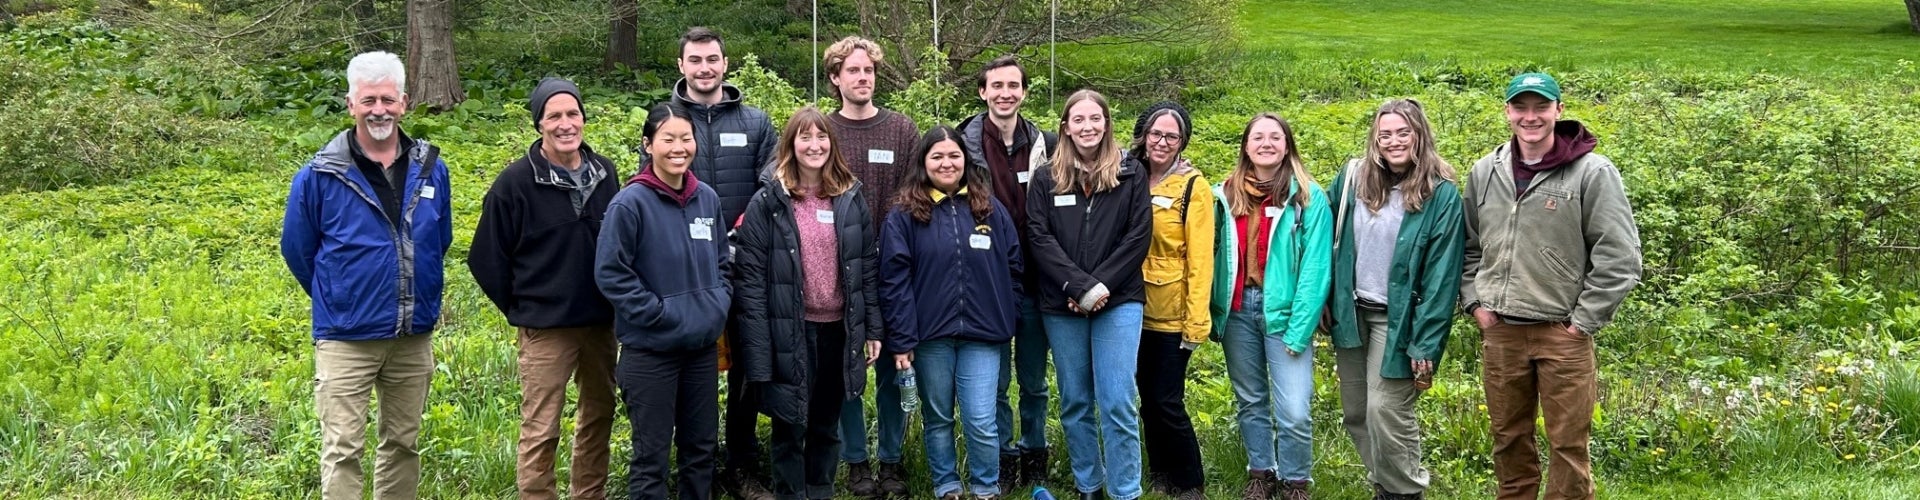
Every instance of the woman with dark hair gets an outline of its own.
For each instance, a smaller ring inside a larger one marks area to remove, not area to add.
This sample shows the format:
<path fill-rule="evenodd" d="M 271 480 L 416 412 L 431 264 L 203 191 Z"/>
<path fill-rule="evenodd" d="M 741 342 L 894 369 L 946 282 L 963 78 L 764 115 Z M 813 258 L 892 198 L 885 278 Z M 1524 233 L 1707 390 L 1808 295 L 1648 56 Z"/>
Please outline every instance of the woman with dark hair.
<path fill-rule="evenodd" d="M 638 172 L 608 206 L 597 245 L 594 279 L 615 310 L 615 331 L 622 348 L 616 371 L 631 426 L 632 456 L 629 466 L 629 498 L 666 499 L 669 444 L 677 446 L 679 499 L 702 500 L 710 499 L 718 424 L 717 343 L 730 306 L 731 290 L 727 281 L 730 251 L 719 218 L 719 201 L 714 191 L 689 171 L 696 149 L 693 127 L 685 108 L 664 102 L 651 108 L 642 129 L 647 154 Z"/>
<path fill-rule="evenodd" d="M 954 426 L 956 403 L 965 423 L 969 477 L 964 488 L 976 499 L 998 498 L 999 450 L 995 409 L 1002 348 L 1012 339 L 1019 316 L 1015 300 L 1020 294 L 1021 265 L 1018 232 L 1008 211 L 993 198 L 986 170 L 971 165 L 955 129 L 941 124 L 926 133 L 916 146 L 894 207 L 885 220 L 882 232 L 879 288 L 889 334 L 886 347 L 897 369 L 916 374 L 923 402 L 925 447 L 935 496 L 944 500 L 958 500 L 964 486 L 957 472 Z"/>
<path fill-rule="evenodd" d="M 1441 359 L 1451 331 L 1464 258 L 1465 237 L 1461 196 L 1452 166 L 1439 156 L 1432 130 L 1418 101 L 1398 98 L 1384 103 L 1374 114 L 1363 157 L 1350 162 L 1334 182 L 1335 226 L 1333 289 L 1328 310 L 1336 356 L 1344 425 L 1354 442 L 1378 499 L 1421 498 L 1429 483 L 1429 473 L 1421 464 L 1421 434 L 1415 405 Z"/>
<path fill-rule="evenodd" d="M 833 497 L 837 457 L 839 412 L 847 400 L 858 400 L 866 383 L 865 370 L 878 356 L 882 328 L 875 288 L 878 251 L 870 242 L 875 229 L 860 187 L 837 148 L 826 116 L 811 106 L 798 110 L 785 125 L 763 186 L 750 200 L 734 233 L 741 345 L 732 348 L 749 388 L 758 391 L 759 410 L 772 418 L 773 491 L 777 499 L 825 499 Z"/>
<path fill-rule="evenodd" d="M 1040 309 L 1054 360 L 1061 397 L 1061 416 L 1076 487 L 1082 499 L 1103 498 L 1102 490 L 1119 500 L 1141 497 L 1141 454 L 1136 379 L 1145 289 L 1142 273 L 1152 221 L 1146 173 L 1138 161 L 1123 158 L 1109 122 L 1110 109 L 1100 93 L 1083 89 L 1067 98 L 1059 126 L 1063 142 L 1046 167 L 1037 170 L 1030 182 L 1027 200 L 1034 264 L 1041 276 Z"/>
<path fill-rule="evenodd" d="M 1215 231 L 1214 195 L 1204 175 L 1181 156 L 1193 130 L 1186 108 L 1169 101 L 1150 106 L 1136 122 L 1130 156 L 1146 167 L 1152 210 L 1152 232 L 1143 272 L 1146 294 L 1136 380 L 1140 390 L 1142 435 L 1149 468 L 1149 484 L 1153 490 L 1185 500 L 1204 499 L 1204 471 L 1196 435 L 1184 403 L 1188 364 L 1194 351 L 1207 339 L 1211 329 L 1209 305 L 1212 290 Z"/>
<path fill-rule="evenodd" d="M 1238 161 L 1223 183 L 1215 187 L 1219 223 L 1212 302 L 1213 332 L 1223 345 L 1229 377 L 1235 395 L 1240 433 L 1248 456 L 1249 479 L 1242 498 L 1265 500 L 1277 492 L 1286 500 L 1308 499 L 1312 460 L 1310 402 L 1313 390 L 1313 355 L 1310 341 L 1329 292 L 1332 222 L 1326 196 L 1310 176 L 1299 154 L 1291 126 L 1283 119 L 1267 112 L 1255 116 L 1243 131 Z"/>

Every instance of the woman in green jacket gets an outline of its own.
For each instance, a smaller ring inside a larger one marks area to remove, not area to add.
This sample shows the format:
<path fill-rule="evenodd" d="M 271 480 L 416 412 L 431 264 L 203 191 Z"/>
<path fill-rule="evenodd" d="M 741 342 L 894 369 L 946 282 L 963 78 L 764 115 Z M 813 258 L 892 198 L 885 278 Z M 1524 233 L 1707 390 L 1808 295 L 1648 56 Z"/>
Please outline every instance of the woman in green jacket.
<path fill-rule="evenodd" d="M 1420 498 L 1429 484 L 1429 474 L 1421 464 L 1421 438 L 1415 403 L 1427 387 L 1449 338 L 1463 260 L 1464 231 L 1461 198 L 1453 167 L 1438 156 L 1432 131 L 1418 101 L 1402 99 L 1385 102 L 1374 115 L 1363 158 L 1351 161 L 1333 183 L 1336 236 L 1332 293 L 1329 308 L 1345 428 L 1354 441 L 1378 499 Z"/>
<path fill-rule="evenodd" d="M 1213 334 L 1223 347 L 1229 377 L 1235 397 L 1240 434 L 1247 453 L 1249 479 L 1242 498 L 1266 500 L 1277 492 L 1286 500 L 1307 499 L 1313 459 L 1309 410 L 1313 387 L 1313 355 L 1311 337 L 1326 302 L 1329 286 L 1333 222 L 1326 193 L 1310 177 L 1299 154 L 1292 128 L 1278 116 L 1264 112 L 1254 117 L 1243 132 L 1238 161 L 1223 183 L 1215 188 L 1218 201 L 1214 283 L 1211 305 Z"/>

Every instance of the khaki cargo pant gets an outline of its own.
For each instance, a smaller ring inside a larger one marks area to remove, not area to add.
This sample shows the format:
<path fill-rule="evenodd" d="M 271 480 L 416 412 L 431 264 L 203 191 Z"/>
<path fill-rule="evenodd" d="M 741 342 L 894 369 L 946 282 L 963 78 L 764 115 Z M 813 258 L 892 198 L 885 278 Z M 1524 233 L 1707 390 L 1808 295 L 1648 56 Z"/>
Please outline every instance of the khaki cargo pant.
<path fill-rule="evenodd" d="M 373 393 L 379 393 L 379 443 L 376 450 L 374 499 L 415 499 L 421 471 L 417 442 L 435 363 L 429 335 L 412 335 L 400 338 L 365 341 L 320 340 L 315 343 L 315 408 L 321 429 L 320 471 L 322 498 L 329 500 L 361 499 L 364 475 L 361 466 L 369 405 Z"/>
<path fill-rule="evenodd" d="M 570 472 L 570 497 L 585 500 L 604 500 L 610 457 L 609 440 L 616 410 L 614 368 L 619 347 L 610 324 L 577 328 L 539 329 L 520 328 L 518 363 L 522 394 L 516 475 L 520 499 L 557 499 L 555 465 L 569 378 L 573 378 L 579 387 Z"/>

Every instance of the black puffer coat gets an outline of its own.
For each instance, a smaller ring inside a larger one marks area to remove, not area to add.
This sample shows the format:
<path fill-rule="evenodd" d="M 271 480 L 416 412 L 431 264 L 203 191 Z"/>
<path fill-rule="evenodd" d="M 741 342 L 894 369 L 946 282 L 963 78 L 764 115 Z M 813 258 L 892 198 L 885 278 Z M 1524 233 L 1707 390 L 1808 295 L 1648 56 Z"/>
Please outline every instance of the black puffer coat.
<path fill-rule="evenodd" d="M 805 333 L 803 290 L 805 281 L 799 248 L 800 238 L 793 214 L 791 196 L 782 183 L 767 178 L 765 186 L 753 196 L 746 207 L 742 224 L 734 231 L 736 306 L 741 312 L 738 322 L 740 345 L 732 347 L 737 370 L 745 370 L 745 380 L 760 390 L 761 412 L 780 420 L 805 426 L 809 396 L 815 376 L 843 376 L 846 400 L 860 398 L 866 383 L 865 341 L 882 339 L 883 325 L 878 303 L 877 282 L 878 256 L 875 228 L 857 181 L 854 188 L 832 200 L 841 290 L 845 306 L 843 318 L 846 340 L 843 345 L 815 345 L 815 339 Z M 845 365 L 832 371 L 812 366 L 815 349 L 841 349 Z"/>
<path fill-rule="evenodd" d="M 741 91 L 730 84 L 722 84 L 722 101 L 711 105 L 702 104 L 690 99 L 686 80 L 682 79 L 673 86 L 673 98 L 690 112 L 696 143 L 696 156 L 691 168 L 697 178 L 711 186 L 719 197 L 723 224 L 731 225 L 760 186 L 762 168 L 771 162 L 778 137 L 769 117 L 764 111 L 743 103 Z"/>

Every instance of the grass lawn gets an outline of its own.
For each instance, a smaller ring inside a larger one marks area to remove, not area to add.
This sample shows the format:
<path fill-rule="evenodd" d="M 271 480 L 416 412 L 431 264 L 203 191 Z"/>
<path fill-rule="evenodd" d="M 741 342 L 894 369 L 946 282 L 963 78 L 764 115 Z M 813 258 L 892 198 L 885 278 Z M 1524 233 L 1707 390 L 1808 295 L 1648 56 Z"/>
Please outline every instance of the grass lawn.
<path fill-rule="evenodd" d="M 1920 37 L 1909 31 L 1903 5 L 1893 0 L 1750 0 L 1735 2 L 1699 0 L 1637 1 L 1603 0 L 1560 0 L 1545 2 L 1482 0 L 1440 0 L 1424 2 L 1385 0 L 1251 0 L 1244 4 L 1238 25 L 1249 49 L 1288 52 L 1304 58 L 1375 58 L 1399 61 L 1515 62 L 1563 70 L 1602 67 L 1666 67 L 1695 70 L 1768 71 L 1801 74 L 1875 72 L 1899 59 L 1920 59 Z"/>

